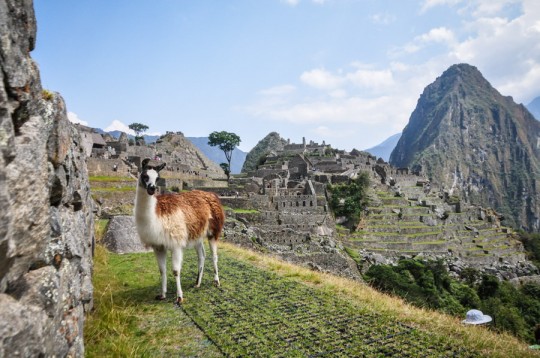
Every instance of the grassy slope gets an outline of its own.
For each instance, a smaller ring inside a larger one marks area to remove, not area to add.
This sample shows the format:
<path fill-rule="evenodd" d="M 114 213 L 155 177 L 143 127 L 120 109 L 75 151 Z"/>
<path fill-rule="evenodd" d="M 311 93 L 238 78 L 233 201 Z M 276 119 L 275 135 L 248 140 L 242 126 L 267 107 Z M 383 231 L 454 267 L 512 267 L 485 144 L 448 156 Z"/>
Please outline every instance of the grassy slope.
<path fill-rule="evenodd" d="M 211 286 L 211 276 L 209 259 L 202 288 L 198 290 L 192 288 L 195 277 L 195 257 L 191 249 L 186 254 L 183 275 L 183 284 L 186 300 L 182 309 L 174 308 L 172 294 L 165 303 L 152 300 L 158 289 L 158 274 L 153 254 L 114 255 L 99 247 L 96 257 L 94 278 L 96 311 L 88 317 L 85 332 L 87 356 L 154 356 L 173 355 L 180 356 L 259 355 L 276 355 L 280 349 L 291 355 L 316 354 L 336 347 L 333 342 L 340 338 L 342 347 L 349 345 L 346 352 L 374 356 L 388 354 L 399 356 L 413 355 L 424 349 L 423 354 L 440 355 L 451 353 L 506 357 L 528 356 L 532 354 L 526 346 L 511 336 L 495 334 L 483 327 L 464 326 L 455 318 L 409 306 L 399 299 L 382 294 L 360 283 L 308 270 L 225 243 L 220 243 L 222 287 L 218 289 Z M 344 323 L 347 331 L 355 331 L 354 337 L 336 333 Z M 383 337 L 389 329 L 401 334 L 395 338 Z M 169 290 L 174 293 L 173 282 L 169 279 Z M 370 338 L 382 339 L 379 345 Z M 282 342 L 288 337 L 292 337 L 286 345 Z M 280 298 L 272 296 L 280 290 Z"/>

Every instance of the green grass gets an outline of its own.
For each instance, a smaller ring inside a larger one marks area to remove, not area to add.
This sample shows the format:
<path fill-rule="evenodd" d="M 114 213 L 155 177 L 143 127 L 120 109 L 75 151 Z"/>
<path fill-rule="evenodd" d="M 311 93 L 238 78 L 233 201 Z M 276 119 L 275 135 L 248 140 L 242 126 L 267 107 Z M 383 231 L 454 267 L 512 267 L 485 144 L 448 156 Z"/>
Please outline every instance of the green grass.
<path fill-rule="evenodd" d="M 260 213 L 259 210 L 253 209 L 234 208 L 232 208 L 228 206 L 223 206 L 223 208 L 225 211 L 229 210 L 234 212 L 235 213 L 242 213 L 249 214 L 254 213 L 252 214 L 259 213 Z"/>
<path fill-rule="evenodd" d="M 359 267 L 361 264 L 362 258 L 359 253 L 358 251 L 353 248 L 347 247 L 345 245 L 344 249 L 345 251 L 353 260 Z"/>
<path fill-rule="evenodd" d="M 245 209 L 237 208 L 232 210 L 236 213 L 243 213 L 247 214 L 254 213 L 259 213 L 259 210 L 253 209 Z"/>
<path fill-rule="evenodd" d="M 222 286 L 218 288 L 211 284 L 211 266 L 208 259 L 202 287 L 198 289 L 193 288 L 196 275 L 196 259 L 193 250 L 186 251 L 182 274 L 185 302 L 180 309 L 173 306 L 174 282 L 169 278 L 169 295 L 166 301 L 156 301 L 152 298 L 158 293 L 159 276 L 153 254 L 138 254 L 120 255 L 107 253 L 104 248 L 98 247 L 95 259 L 94 283 L 95 287 L 95 312 L 87 317 L 85 332 L 86 355 L 90 357 L 159 356 L 296 356 L 410 356 L 523 356 L 527 348 L 508 335 L 499 336 L 481 327 L 463 327 L 456 318 L 412 307 L 395 298 L 381 294 L 360 283 L 309 270 L 222 243 L 220 247 L 220 273 Z"/>
<path fill-rule="evenodd" d="M 104 236 L 105 236 L 109 221 L 108 219 L 99 219 L 94 221 L 96 222 L 94 223 L 95 227 L 95 238 L 98 243 L 102 240 Z"/>
<path fill-rule="evenodd" d="M 89 179 L 90 182 L 121 182 L 128 181 L 132 182 L 136 179 L 134 179 L 130 177 L 110 176 L 90 176 Z"/>
<path fill-rule="evenodd" d="M 171 304 L 154 300 L 159 277 L 153 254 L 139 254 L 121 255 L 111 254 L 98 244 L 94 261 L 94 312 L 87 317 L 84 334 L 85 338 L 85 349 L 87 357 L 191 356 L 196 357 L 216 357 L 221 356 L 219 351 L 197 327 L 187 315 Z"/>
<path fill-rule="evenodd" d="M 102 193 L 113 192 L 126 192 L 133 191 L 133 193 L 136 189 L 135 187 L 131 186 L 122 186 L 120 187 L 111 187 L 93 188 L 92 191 L 94 193 Z"/>

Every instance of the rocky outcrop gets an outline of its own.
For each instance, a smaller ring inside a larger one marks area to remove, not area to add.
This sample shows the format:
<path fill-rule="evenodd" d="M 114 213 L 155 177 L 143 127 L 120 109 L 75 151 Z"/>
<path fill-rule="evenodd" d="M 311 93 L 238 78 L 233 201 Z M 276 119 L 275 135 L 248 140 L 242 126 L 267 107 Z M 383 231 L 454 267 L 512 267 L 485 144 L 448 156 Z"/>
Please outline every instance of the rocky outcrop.
<path fill-rule="evenodd" d="M 332 233 L 324 232 L 312 233 L 290 228 L 270 228 L 265 218 L 261 222 L 244 220 L 244 217 L 228 213 L 224 229 L 224 240 L 254 250 L 279 256 L 283 260 L 299 265 L 304 266 L 316 271 L 325 272 L 344 277 L 361 280 L 359 272 L 353 260 L 346 254 L 342 245 L 332 237 Z"/>
<path fill-rule="evenodd" d="M 452 66 L 424 90 L 396 147 L 390 156 L 390 163 L 397 167 L 408 167 L 415 171 L 422 171 L 431 179 L 444 187 L 450 195 L 457 195 L 468 202 L 494 208 L 505 216 L 507 224 L 533 231 L 540 231 L 540 190 L 538 186 L 540 161 L 540 124 L 523 105 L 516 104 L 511 97 L 505 97 L 495 90 L 475 67 L 464 64 Z"/>
<path fill-rule="evenodd" d="M 141 242 L 135 225 L 134 216 L 120 215 L 118 216 L 113 216 L 110 220 L 107 231 L 102 243 L 109 251 L 117 253 L 134 253 L 151 251 L 151 249 L 145 247 Z"/>
<path fill-rule="evenodd" d="M 209 159 L 189 140 L 180 132 L 174 133 L 170 132 L 165 135 L 160 137 L 156 142 L 155 147 L 155 151 L 167 164 L 165 170 L 180 173 L 187 171 L 198 176 L 216 179 L 224 178 L 224 173 L 220 166 Z M 151 157 L 152 155 L 145 154 L 140 157 Z M 130 150 L 135 150 L 135 147 L 130 147 Z"/>
<path fill-rule="evenodd" d="M 288 141 L 282 138 L 279 134 L 275 132 L 270 132 L 266 137 L 259 141 L 255 147 L 247 154 L 242 170 L 242 172 L 246 173 L 257 169 L 257 167 L 261 158 L 273 152 L 276 153 L 283 150 Z"/>
<path fill-rule="evenodd" d="M 84 154 L 80 144 L 80 136 L 67 119 L 65 104 L 59 95 L 42 91 L 38 69 L 29 54 L 35 46 L 36 24 L 32 3 L 28 1 L 2 0 L 0 4 L 0 75 L 2 79 L 0 87 L 0 175 L 2 182 L 0 189 L 0 325 L 0 357 L 21 356 L 25 357 L 46 356 L 84 356 L 83 331 L 84 315 L 92 306 L 92 270 L 93 214 Z"/>

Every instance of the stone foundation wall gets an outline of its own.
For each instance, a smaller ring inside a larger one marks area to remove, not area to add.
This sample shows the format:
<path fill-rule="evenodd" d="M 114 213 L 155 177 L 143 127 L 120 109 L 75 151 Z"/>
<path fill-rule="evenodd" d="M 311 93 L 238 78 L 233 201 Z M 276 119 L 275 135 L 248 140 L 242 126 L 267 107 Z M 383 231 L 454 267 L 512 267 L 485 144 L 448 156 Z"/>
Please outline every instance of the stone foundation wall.
<path fill-rule="evenodd" d="M 85 313 L 92 308 L 92 282 L 93 216 L 85 156 L 80 135 L 67 118 L 65 105 L 60 95 L 49 93 L 44 100 L 37 66 L 28 54 L 35 48 L 36 24 L 32 1 L 0 0 L 0 61 L 2 81 L 0 87 L 0 163 L 0 265 L 0 357 L 80 357 L 84 356 L 83 330 Z"/>

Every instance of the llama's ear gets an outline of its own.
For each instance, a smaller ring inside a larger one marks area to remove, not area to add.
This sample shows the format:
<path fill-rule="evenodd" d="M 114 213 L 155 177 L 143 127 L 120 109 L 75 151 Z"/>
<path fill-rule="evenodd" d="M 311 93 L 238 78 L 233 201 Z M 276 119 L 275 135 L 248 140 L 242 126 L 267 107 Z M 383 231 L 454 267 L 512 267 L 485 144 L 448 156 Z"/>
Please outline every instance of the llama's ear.
<path fill-rule="evenodd" d="M 166 165 L 166 163 L 161 163 L 161 164 L 155 167 L 154 169 L 158 172 L 162 170 Z"/>
<path fill-rule="evenodd" d="M 144 170 L 149 162 L 150 162 L 150 158 L 145 158 L 141 163 L 141 169 Z"/>

